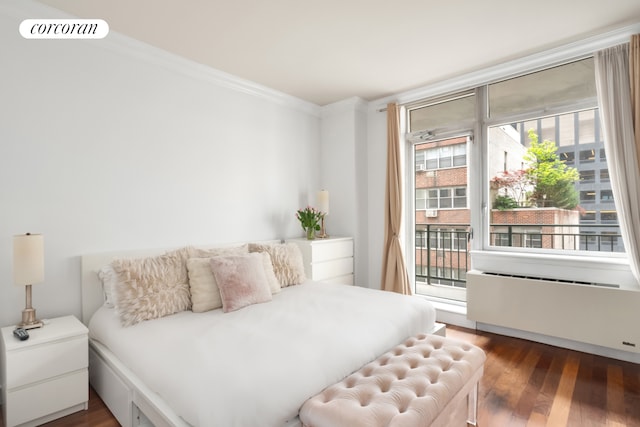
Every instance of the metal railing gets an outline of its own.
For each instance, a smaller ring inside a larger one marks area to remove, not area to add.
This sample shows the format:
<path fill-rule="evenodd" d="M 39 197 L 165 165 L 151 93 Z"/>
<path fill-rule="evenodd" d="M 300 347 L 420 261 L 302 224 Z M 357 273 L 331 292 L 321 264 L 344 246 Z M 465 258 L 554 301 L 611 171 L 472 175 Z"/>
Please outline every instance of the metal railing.
<path fill-rule="evenodd" d="M 490 224 L 490 245 L 495 246 L 609 252 L 625 252 L 618 224 L 572 224 L 568 225 L 556 224 Z M 415 241 L 415 281 L 466 288 L 466 273 L 470 267 L 469 244 L 470 239 L 469 224 L 416 224 Z"/>
<path fill-rule="evenodd" d="M 490 224 L 490 244 L 494 246 L 541 248 L 548 249 L 608 252 L 624 252 L 622 237 L 620 233 L 619 225 L 614 224 L 501 224 Z"/>

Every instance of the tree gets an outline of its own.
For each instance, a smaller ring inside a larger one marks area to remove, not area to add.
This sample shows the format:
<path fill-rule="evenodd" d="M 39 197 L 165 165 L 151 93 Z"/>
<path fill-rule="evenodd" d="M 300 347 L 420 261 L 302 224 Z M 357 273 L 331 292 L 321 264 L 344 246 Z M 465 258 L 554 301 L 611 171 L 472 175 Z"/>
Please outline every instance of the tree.
<path fill-rule="evenodd" d="M 534 188 L 528 197 L 535 205 L 545 207 L 556 207 L 564 209 L 573 209 L 579 204 L 579 196 L 574 184 L 580 179 L 577 169 L 568 166 L 562 162 L 557 154 L 557 147 L 554 142 L 547 140 L 539 142 L 538 136 L 533 130 L 529 130 L 528 135 L 531 144 L 523 158 L 529 163 L 527 175 Z"/>
<path fill-rule="evenodd" d="M 490 180 L 491 189 L 502 190 L 503 194 L 498 194 L 494 203 L 494 208 L 502 210 L 520 207 L 526 203 L 525 199 L 528 191 L 531 187 L 531 183 L 527 171 L 522 170 L 508 170 L 500 173 Z"/>

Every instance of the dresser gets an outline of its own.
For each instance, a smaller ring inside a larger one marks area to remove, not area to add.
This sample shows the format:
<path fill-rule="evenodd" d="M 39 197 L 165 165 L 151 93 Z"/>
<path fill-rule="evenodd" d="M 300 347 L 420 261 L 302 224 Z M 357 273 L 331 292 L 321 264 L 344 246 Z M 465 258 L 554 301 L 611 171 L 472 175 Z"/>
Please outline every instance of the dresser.
<path fill-rule="evenodd" d="M 29 338 L 22 342 L 13 335 L 14 326 L 1 328 L 0 346 L 1 344 L 3 410 L 5 427 L 24 426 L 35 426 L 87 408 L 89 394 L 88 375 L 88 330 L 74 315 L 45 320 L 45 327 L 28 330 Z"/>
<path fill-rule="evenodd" d="M 322 281 L 350 285 L 354 285 L 354 251 L 353 238 L 349 237 L 330 237 L 332 238 L 308 240 L 303 238 L 287 240 L 297 244 L 302 253 L 306 275 L 308 279 L 316 281 Z"/>

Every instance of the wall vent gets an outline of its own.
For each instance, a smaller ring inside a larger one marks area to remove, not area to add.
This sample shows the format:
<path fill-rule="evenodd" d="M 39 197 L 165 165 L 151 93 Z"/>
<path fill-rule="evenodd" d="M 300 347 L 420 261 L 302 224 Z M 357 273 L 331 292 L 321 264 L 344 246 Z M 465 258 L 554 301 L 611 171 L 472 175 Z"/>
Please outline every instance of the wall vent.
<path fill-rule="evenodd" d="M 543 277 L 537 277 L 521 275 L 513 274 L 498 273 L 488 272 L 483 272 L 480 274 L 489 275 L 503 277 L 516 278 L 521 279 L 536 280 L 561 283 L 566 284 L 574 284 L 590 286 L 594 286 L 610 288 L 620 288 L 620 285 L 590 282 L 573 280 L 562 279 Z"/>
<path fill-rule="evenodd" d="M 470 270 L 467 274 L 467 318 L 483 324 L 492 325 L 621 350 L 629 352 L 640 353 L 640 341 L 640 329 L 637 325 L 638 313 L 637 309 L 640 305 L 640 292 L 618 289 L 614 286 L 578 281 L 559 280 L 521 275 L 500 274 Z"/>

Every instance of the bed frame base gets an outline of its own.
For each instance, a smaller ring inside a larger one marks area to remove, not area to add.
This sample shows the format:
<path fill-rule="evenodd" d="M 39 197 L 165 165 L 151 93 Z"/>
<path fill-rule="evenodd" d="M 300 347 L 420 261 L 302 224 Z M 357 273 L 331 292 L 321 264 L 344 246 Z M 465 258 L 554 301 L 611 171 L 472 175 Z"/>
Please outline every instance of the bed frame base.
<path fill-rule="evenodd" d="M 110 358 L 102 345 L 90 339 L 89 358 L 90 383 L 94 389 L 117 420 L 124 427 L 189 427 L 189 424 L 176 415 L 158 395 L 150 390 L 128 369 L 115 358 Z"/>
<path fill-rule="evenodd" d="M 124 427 L 191 427 L 166 404 L 162 398 L 147 387 L 125 366 L 116 357 L 110 357 L 111 353 L 102 344 L 90 339 L 89 352 L 89 377 L 91 385 L 120 424 Z M 444 337 L 446 333 L 446 326 L 437 322 L 430 333 Z M 296 421 L 287 423 L 286 427 L 302 426 L 298 418 Z M 472 420 L 471 411 L 476 406 L 469 403 L 469 419 Z"/>

